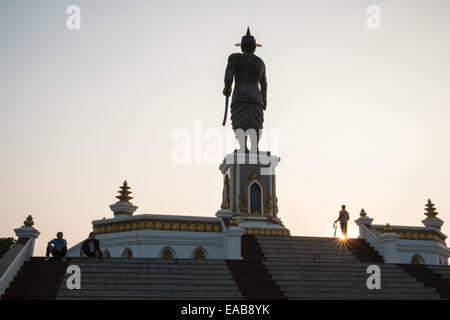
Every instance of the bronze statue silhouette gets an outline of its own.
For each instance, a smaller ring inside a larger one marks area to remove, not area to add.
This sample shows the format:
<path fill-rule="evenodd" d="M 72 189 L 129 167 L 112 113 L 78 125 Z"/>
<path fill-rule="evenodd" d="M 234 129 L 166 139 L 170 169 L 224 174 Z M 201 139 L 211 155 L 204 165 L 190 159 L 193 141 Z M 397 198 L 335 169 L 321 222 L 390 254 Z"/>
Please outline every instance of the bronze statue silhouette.
<path fill-rule="evenodd" d="M 242 53 L 234 53 L 229 56 L 225 74 L 225 85 L 223 93 L 227 98 L 224 125 L 226 118 L 228 99 L 232 92 L 231 115 L 232 127 L 239 142 L 240 150 L 248 153 L 247 142 L 247 136 L 250 136 L 251 146 L 252 150 L 258 150 L 258 145 L 263 126 L 264 117 L 264 113 L 267 103 L 267 92 L 266 69 L 263 60 L 254 54 L 256 47 L 261 45 L 257 44 L 255 39 L 250 33 L 250 29 L 248 28 L 240 43 L 235 45 L 241 47 Z M 233 78 L 235 83 L 234 91 L 232 89 Z"/>

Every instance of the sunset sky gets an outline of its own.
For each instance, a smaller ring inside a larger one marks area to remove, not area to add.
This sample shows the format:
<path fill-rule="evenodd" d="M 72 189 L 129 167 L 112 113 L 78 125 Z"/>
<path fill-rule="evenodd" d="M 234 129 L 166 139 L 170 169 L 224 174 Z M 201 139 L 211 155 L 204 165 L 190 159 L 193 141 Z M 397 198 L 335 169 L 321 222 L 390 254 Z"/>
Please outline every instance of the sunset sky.
<path fill-rule="evenodd" d="M 124 179 L 128 181 L 138 213 L 213 216 L 221 206 L 222 176 L 217 163 L 176 164 L 172 157 L 174 132 L 194 132 L 194 127 L 200 124 L 203 133 L 208 130 L 226 131 L 221 125 L 224 107 L 223 78 L 228 55 L 239 50 L 234 44 L 240 41 L 248 25 L 262 47 L 255 51 L 267 64 L 268 100 L 262 145 L 270 143 L 266 133 L 273 132 L 279 136 L 279 143 L 266 148 L 282 158 L 277 171 L 279 216 L 294 235 L 333 236 L 332 225 L 342 204 L 346 204 L 351 218 L 348 235 L 355 238 L 359 233 L 354 222 L 362 208 L 379 224 L 421 226 L 426 201 L 429 197 L 436 205 L 440 218 L 445 222 L 442 231 L 450 236 L 450 7 L 449 0 L 403 0 L 237 1 L 59 0 L 47 1 L 0 0 L 0 201 L 0 237 L 15 236 L 13 229 L 21 226 L 27 215 L 31 214 L 39 231 L 35 255 L 44 255 L 45 244 L 61 229 L 70 246 L 84 239 L 92 229 L 91 220 L 114 216 L 109 209 Z M 81 9 L 81 30 L 69 30 L 66 26 L 68 5 L 78 5 Z M 371 4 L 381 7 L 381 30 L 368 30 L 366 10 Z M 203 137 L 202 150 L 208 145 L 207 137 Z M 234 149 L 226 147 L 223 156 Z"/>

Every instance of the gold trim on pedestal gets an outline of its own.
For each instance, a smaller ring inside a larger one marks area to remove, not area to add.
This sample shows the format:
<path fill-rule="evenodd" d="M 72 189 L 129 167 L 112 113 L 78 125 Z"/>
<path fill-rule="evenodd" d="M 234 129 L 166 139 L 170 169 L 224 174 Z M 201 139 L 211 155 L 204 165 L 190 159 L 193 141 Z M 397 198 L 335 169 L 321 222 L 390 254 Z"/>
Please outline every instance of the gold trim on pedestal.
<path fill-rule="evenodd" d="M 228 174 L 225 174 L 224 177 L 224 195 L 223 200 L 221 205 L 221 209 L 228 209 L 230 208 L 230 204 L 229 187 L 229 178 Z"/>
<path fill-rule="evenodd" d="M 230 168 L 232 168 L 233 178 L 233 200 L 232 211 L 236 212 L 237 211 L 236 196 L 236 168 L 237 164 L 235 164 L 235 165 Z"/>
<path fill-rule="evenodd" d="M 277 201 L 276 196 L 272 196 L 275 194 L 275 175 L 272 175 L 272 192 L 271 201 L 273 216 L 276 217 L 277 217 L 278 210 L 277 207 Z"/>

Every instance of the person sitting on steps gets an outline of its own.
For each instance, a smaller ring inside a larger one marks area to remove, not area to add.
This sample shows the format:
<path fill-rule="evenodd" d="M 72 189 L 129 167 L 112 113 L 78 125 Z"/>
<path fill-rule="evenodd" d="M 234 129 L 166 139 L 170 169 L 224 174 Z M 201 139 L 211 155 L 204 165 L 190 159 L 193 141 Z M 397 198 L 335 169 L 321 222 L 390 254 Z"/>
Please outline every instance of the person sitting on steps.
<path fill-rule="evenodd" d="M 63 232 L 58 232 L 56 236 L 58 237 L 48 242 L 45 261 L 49 261 L 49 257 L 51 253 L 53 257 L 62 259 L 62 261 L 66 261 L 65 257 L 67 253 L 67 242 L 63 237 Z"/>
<path fill-rule="evenodd" d="M 97 238 L 96 240 L 96 235 L 93 231 L 89 234 L 89 238 L 85 240 L 82 244 L 80 251 L 80 259 L 82 259 L 84 254 L 88 257 L 95 257 L 97 262 L 100 257 L 102 257 L 102 253 L 100 249 L 100 242 Z"/>

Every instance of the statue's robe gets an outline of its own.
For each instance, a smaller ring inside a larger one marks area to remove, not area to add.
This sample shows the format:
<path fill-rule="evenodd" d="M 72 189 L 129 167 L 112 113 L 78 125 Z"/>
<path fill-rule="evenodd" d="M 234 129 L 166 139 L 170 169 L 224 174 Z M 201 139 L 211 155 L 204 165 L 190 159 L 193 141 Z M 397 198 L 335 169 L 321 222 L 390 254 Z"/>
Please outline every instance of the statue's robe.
<path fill-rule="evenodd" d="M 231 109 L 231 116 L 232 126 L 233 130 L 242 129 L 245 131 L 249 129 L 261 130 L 263 126 L 264 117 L 263 113 L 266 106 L 266 94 L 267 90 L 266 71 L 263 60 L 252 53 L 246 52 L 244 53 L 235 53 L 229 56 L 228 63 L 225 74 L 225 88 L 230 88 L 234 77 L 235 85 L 232 96 Z"/>

